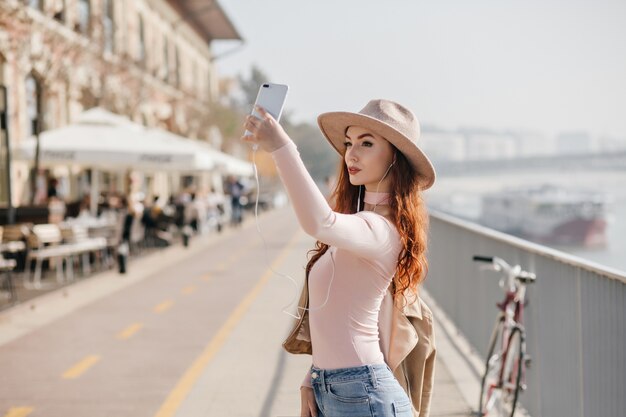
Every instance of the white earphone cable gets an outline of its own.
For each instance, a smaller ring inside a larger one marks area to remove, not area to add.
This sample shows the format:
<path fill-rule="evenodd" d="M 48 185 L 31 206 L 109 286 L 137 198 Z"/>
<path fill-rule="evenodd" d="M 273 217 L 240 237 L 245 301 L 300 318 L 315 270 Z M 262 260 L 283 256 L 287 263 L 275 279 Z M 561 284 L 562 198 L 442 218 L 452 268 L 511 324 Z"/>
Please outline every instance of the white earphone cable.
<path fill-rule="evenodd" d="M 259 146 L 253 146 L 253 165 L 256 184 L 255 216 L 256 229 L 264 245 L 265 261 L 271 272 L 277 275 L 288 279 L 293 284 L 294 288 L 293 296 L 288 304 L 281 309 L 282 312 L 300 321 L 301 316 L 292 314 L 288 309 L 297 301 L 297 294 L 298 284 L 291 276 L 282 273 L 273 269 L 270 264 L 268 258 L 268 245 L 261 231 L 258 216 L 258 210 L 260 191 L 260 183 L 258 174 L 258 170 L 256 162 L 256 153 Z M 323 308 L 327 303 L 330 297 L 330 291 L 335 274 L 334 256 L 330 253 L 332 264 L 332 273 L 331 278 L 327 292 L 326 299 L 322 305 L 308 308 L 298 307 L 299 310 L 309 311 Z"/>
<path fill-rule="evenodd" d="M 277 271 L 272 268 L 268 259 L 268 246 L 260 228 L 258 216 L 258 209 L 260 193 L 260 183 L 258 174 L 258 170 L 256 162 L 256 153 L 258 149 L 258 145 L 253 145 L 253 166 L 256 185 L 255 216 L 256 229 L 264 245 L 265 259 L 267 265 L 271 272 L 277 275 L 288 279 L 293 284 L 294 288 L 293 296 L 290 302 L 282 308 L 282 312 L 298 320 L 302 318 L 299 311 L 297 316 L 287 310 L 296 302 L 298 285 L 296 281 L 290 276 Z M 331 259 L 332 272 L 325 300 L 321 305 L 307 308 L 298 306 L 298 309 L 304 311 L 313 311 L 325 307 L 329 300 L 331 289 L 335 276 L 335 264 L 332 250 L 329 246 L 327 250 Z M 387 169 L 385 173 L 378 183 L 376 192 L 378 192 L 380 185 L 396 161 L 394 160 Z M 356 212 L 360 212 L 361 190 L 361 186 L 359 186 L 359 193 L 357 203 L 357 208 Z M 373 211 L 375 211 L 380 201 L 376 201 Z"/>

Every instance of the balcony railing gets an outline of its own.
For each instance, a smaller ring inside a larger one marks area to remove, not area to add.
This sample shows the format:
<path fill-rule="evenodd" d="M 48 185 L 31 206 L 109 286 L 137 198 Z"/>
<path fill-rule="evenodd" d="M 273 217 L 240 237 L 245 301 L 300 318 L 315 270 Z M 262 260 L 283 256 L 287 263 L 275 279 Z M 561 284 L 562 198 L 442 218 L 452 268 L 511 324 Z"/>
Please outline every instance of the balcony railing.
<path fill-rule="evenodd" d="M 532 356 L 532 366 L 527 375 L 528 390 L 521 396 L 522 405 L 534 416 L 565 416 L 576 417 L 619 416 L 626 410 L 626 398 L 623 394 L 626 381 L 626 274 L 555 250 L 532 243 L 436 212 L 431 214 L 431 224 L 429 254 L 430 268 L 426 288 L 484 359 L 488 342 L 497 311 L 495 304 L 504 297 L 497 283 L 499 276 L 492 272 L 480 270 L 472 260 L 474 254 L 499 256 L 512 264 L 520 264 L 524 269 L 537 273 L 537 283 L 528 287 L 527 296 L 529 303 L 525 311 L 528 353 Z"/>

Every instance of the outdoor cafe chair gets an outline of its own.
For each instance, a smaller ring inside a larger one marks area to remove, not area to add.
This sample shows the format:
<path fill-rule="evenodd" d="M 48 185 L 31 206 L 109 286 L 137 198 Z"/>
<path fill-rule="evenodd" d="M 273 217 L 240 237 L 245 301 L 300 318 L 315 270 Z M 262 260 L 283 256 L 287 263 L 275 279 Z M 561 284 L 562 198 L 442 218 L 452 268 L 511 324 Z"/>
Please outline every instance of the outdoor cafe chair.
<path fill-rule="evenodd" d="M 56 275 L 58 284 L 64 282 L 66 278 L 63 272 L 63 261 L 66 265 L 67 280 L 73 280 L 72 256 L 77 253 L 74 245 L 70 244 L 63 244 L 61 231 L 57 225 L 53 224 L 41 224 L 32 226 L 32 231 L 28 237 L 28 244 L 29 248 L 26 259 L 26 265 L 24 273 L 24 288 L 42 288 L 41 280 L 43 260 L 56 261 Z M 30 268 L 32 260 L 36 262 L 34 275 L 30 281 Z"/>
<path fill-rule="evenodd" d="M 13 281 L 12 272 L 16 265 L 16 261 L 12 259 L 5 259 L 0 252 L 0 279 L 0 295 L 7 294 L 8 298 L 11 303 L 16 301 L 16 293 Z"/>
<path fill-rule="evenodd" d="M 97 254 L 106 251 L 107 247 L 107 240 L 103 237 L 89 237 L 86 227 L 78 225 L 62 226 L 61 231 L 64 243 L 72 246 L 73 250 L 73 254 L 79 255 L 81 259 L 83 277 L 91 273 L 90 257 L 91 253 Z"/>

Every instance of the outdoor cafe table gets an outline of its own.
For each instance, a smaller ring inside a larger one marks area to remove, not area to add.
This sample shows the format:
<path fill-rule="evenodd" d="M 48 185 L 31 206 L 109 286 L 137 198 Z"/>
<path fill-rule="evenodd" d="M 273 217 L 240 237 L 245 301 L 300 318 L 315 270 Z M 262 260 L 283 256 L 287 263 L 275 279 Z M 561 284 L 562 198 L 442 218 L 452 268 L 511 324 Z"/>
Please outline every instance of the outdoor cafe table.
<path fill-rule="evenodd" d="M 25 243 L 21 241 L 8 241 L 10 242 L 6 242 L 0 243 L 0 253 L 15 253 L 20 252 L 25 250 Z"/>

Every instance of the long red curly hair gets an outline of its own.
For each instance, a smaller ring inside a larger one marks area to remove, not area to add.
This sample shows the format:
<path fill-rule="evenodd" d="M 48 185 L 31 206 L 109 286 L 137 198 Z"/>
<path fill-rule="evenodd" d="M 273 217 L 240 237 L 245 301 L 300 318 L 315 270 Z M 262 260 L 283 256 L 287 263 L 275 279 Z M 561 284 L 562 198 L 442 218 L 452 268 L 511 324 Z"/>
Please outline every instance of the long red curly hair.
<path fill-rule="evenodd" d="M 391 220 L 398 230 L 404 250 L 401 250 L 392 284 L 392 292 L 395 298 L 400 295 L 406 300 L 407 289 L 416 296 L 419 284 L 423 282 L 427 274 L 428 266 L 426 255 L 428 231 L 428 216 L 425 204 L 420 191 L 415 171 L 406 158 L 401 152 L 396 151 L 396 162 L 389 173 L 391 180 L 391 198 L 389 204 L 391 211 Z M 358 201 L 359 187 L 350 183 L 346 164 L 342 160 L 339 167 L 337 183 L 330 200 L 334 202 L 334 211 L 346 214 L 356 213 L 356 206 Z M 309 251 L 310 258 L 306 267 L 306 273 L 307 277 L 316 261 L 328 250 L 329 246 L 317 240 L 315 248 Z M 364 204 L 361 198 L 361 211 Z"/>

